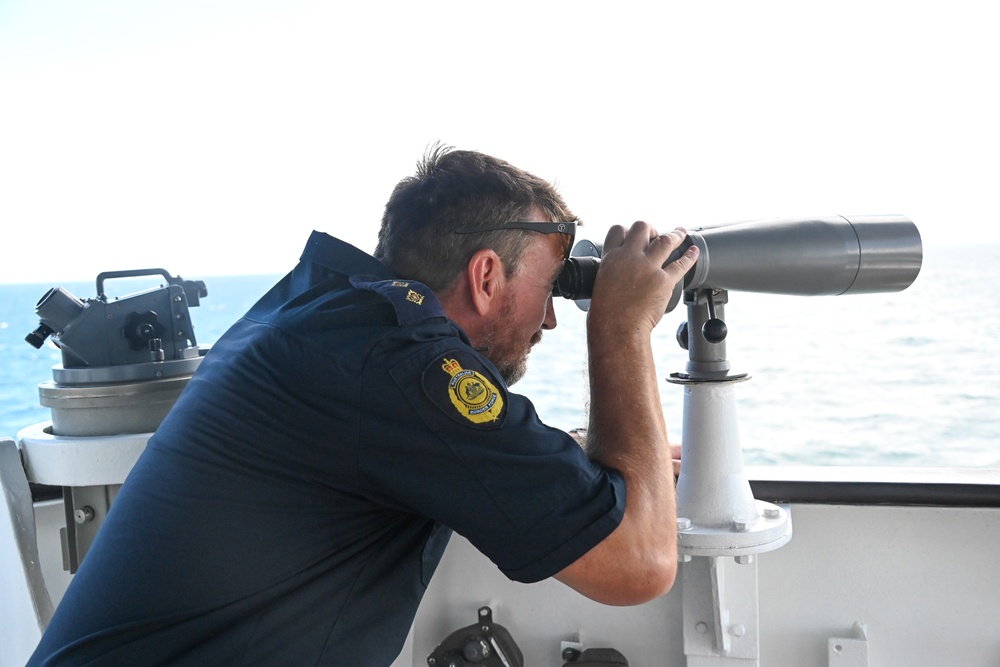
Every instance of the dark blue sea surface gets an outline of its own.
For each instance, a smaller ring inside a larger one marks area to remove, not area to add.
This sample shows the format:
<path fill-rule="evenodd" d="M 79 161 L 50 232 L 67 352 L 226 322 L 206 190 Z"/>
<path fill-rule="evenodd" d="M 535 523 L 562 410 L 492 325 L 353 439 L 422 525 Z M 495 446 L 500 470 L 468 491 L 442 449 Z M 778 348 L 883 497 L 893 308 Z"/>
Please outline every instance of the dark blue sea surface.
<path fill-rule="evenodd" d="M 1000 282 L 1000 245 L 983 247 L 926 249 L 921 274 L 910 288 L 900 293 L 829 297 L 804 297 L 730 292 L 726 312 L 728 357 L 734 370 L 749 373 L 752 379 L 736 385 L 740 438 L 747 464 L 1000 467 L 1000 302 L 988 289 Z M 38 405 L 38 383 L 52 379 L 52 366 L 61 362 L 60 352 L 50 342 L 37 351 L 23 340 L 39 323 L 33 306 L 53 284 L 0 285 L 0 436 L 15 436 L 21 428 L 51 419 L 48 410 Z M 585 425 L 588 390 L 585 331 L 586 315 L 570 302 L 556 304 L 559 323 L 530 354 L 528 375 L 513 389 L 529 397 L 545 422 L 564 430 Z M 198 343 L 209 346 L 279 278 L 275 276 L 203 277 L 209 295 L 191 312 Z M 683 306 L 663 318 L 654 334 L 654 353 L 665 416 L 672 440 L 680 441 L 684 389 L 665 381 L 669 374 L 683 370 L 688 356 L 675 342 L 675 331 L 684 318 Z M 58 284 L 80 298 L 96 297 L 95 282 Z M 619 361 L 624 367 L 637 361 L 623 356 Z M 623 396 L 622 409 L 628 410 L 628 396 Z"/>

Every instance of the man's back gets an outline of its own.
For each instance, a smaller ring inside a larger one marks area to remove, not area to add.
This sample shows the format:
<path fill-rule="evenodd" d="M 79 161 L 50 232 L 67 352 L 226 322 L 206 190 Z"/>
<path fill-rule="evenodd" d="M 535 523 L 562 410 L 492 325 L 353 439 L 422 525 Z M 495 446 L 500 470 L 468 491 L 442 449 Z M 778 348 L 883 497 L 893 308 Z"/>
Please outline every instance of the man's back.
<path fill-rule="evenodd" d="M 275 314 L 258 307 L 271 321 L 241 320 L 212 350 L 130 475 L 63 605 L 76 613 L 57 615 L 41 646 L 74 643 L 66 664 L 82 664 L 94 658 L 105 664 L 239 664 L 244 655 L 248 664 L 334 664 L 351 656 L 352 644 L 368 660 L 383 651 L 394 656 L 404 637 L 379 636 L 380 628 L 406 627 L 450 533 L 430 520 L 359 496 L 360 383 L 381 327 L 328 329 L 320 337 L 304 328 L 289 334 L 289 329 L 316 316 L 296 312 Z M 338 299 L 332 285 L 326 285 L 327 298 L 312 301 L 309 308 L 346 309 L 373 323 L 380 318 L 358 310 L 385 310 L 382 304 L 359 306 L 357 297 Z M 357 646 L 356 637 L 365 636 L 367 647 Z"/>
<path fill-rule="evenodd" d="M 130 475 L 30 664 L 388 665 L 397 653 L 453 528 L 466 536 L 514 580 L 537 581 L 560 571 L 615 529 L 624 509 L 624 490 L 618 475 L 591 463 L 568 435 L 541 425 L 529 401 L 511 393 L 422 285 L 393 279 L 370 257 L 324 236 L 310 255 L 214 346 Z M 491 412 L 477 414 L 450 393 L 458 373 L 492 392 Z"/>

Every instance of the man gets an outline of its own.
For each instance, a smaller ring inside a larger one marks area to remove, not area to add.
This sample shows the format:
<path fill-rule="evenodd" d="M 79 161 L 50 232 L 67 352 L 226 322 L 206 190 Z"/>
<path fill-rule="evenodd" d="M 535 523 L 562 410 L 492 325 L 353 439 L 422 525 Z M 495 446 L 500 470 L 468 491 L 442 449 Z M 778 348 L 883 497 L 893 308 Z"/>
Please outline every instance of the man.
<path fill-rule="evenodd" d="M 492 156 L 438 148 L 427 156 L 415 176 L 399 183 L 387 204 L 375 258 L 315 231 L 298 265 L 217 342 L 137 463 L 39 646 L 30 665 L 389 665 L 402 646 L 416 608 L 453 529 L 464 535 L 513 579 L 529 583 L 553 576 L 590 598 L 611 604 L 637 604 L 668 591 L 677 569 L 672 459 L 661 412 L 649 335 L 663 313 L 672 287 L 696 261 L 696 248 L 662 269 L 684 232 L 659 235 L 645 222 L 609 231 L 588 317 L 592 403 L 586 452 L 567 434 L 541 425 L 529 401 L 507 390 L 523 374 L 528 352 L 543 330 L 555 327 L 551 288 L 568 252 L 576 221 L 551 185 Z"/>

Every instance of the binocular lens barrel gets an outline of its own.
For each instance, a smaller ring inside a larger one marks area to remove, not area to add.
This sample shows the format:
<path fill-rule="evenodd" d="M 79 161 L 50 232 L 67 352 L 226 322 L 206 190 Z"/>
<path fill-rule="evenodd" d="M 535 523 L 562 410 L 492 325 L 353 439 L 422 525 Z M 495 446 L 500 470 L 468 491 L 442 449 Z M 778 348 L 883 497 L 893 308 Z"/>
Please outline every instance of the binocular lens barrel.
<path fill-rule="evenodd" d="M 746 222 L 703 228 L 693 231 L 668 260 L 673 261 L 692 244 L 700 248 L 700 258 L 677 287 L 681 290 L 714 289 L 795 295 L 831 295 L 902 291 L 916 279 L 922 265 L 922 245 L 918 229 L 909 219 L 898 215 L 874 215 L 870 216 L 835 216 Z M 567 260 L 553 288 L 557 295 L 578 301 L 590 299 L 600 262 L 596 256 L 578 256 L 575 248 L 573 257 Z M 593 254 L 595 245 L 588 243 L 587 254 Z"/>

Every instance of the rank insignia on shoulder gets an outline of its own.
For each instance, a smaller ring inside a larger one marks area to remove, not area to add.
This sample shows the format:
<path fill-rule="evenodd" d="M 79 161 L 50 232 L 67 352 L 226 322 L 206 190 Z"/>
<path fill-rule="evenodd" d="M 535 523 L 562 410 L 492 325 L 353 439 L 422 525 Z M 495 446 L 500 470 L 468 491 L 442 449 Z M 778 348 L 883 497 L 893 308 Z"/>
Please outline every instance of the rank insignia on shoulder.
<path fill-rule="evenodd" d="M 352 276 L 350 280 L 352 285 L 358 289 L 370 291 L 380 295 L 392 304 L 400 325 L 417 323 L 427 319 L 446 316 L 442 308 L 430 289 L 420 282 L 399 280 L 382 280 L 372 276 Z"/>
<path fill-rule="evenodd" d="M 495 380 L 492 373 L 482 362 L 469 352 L 457 350 L 438 357 L 423 372 L 423 389 L 430 399 L 449 416 L 460 423 L 482 428 L 496 428 L 501 427 L 506 416 L 506 396 L 502 388 L 502 384 Z"/>

